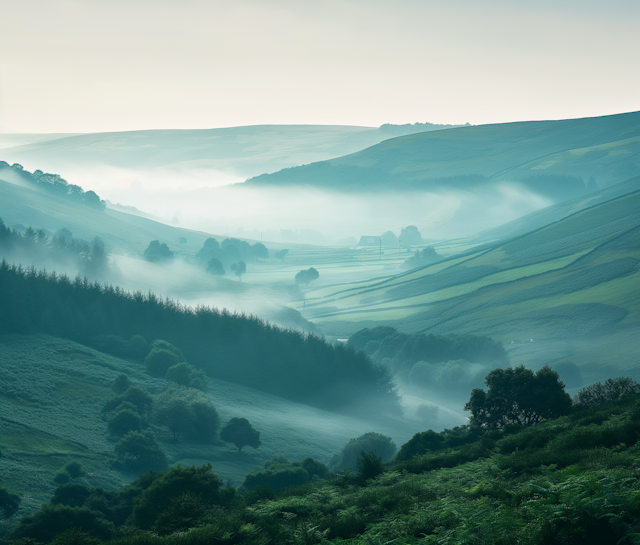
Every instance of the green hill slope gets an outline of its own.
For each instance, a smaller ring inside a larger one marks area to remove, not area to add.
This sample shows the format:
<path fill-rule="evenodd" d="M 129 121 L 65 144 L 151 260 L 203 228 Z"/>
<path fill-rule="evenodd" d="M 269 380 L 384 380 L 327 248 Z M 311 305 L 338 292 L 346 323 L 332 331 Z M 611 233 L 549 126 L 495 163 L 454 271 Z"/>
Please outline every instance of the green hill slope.
<path fill-rule="evenodd" d="M 476 187 L 490 181 L 520 181 L 534 191 L 560 200 L 584 192 L 584 183 L 593 177 L 599 186 L 615 183 L 640 174 L 640 112 L 584 119 L 512 123 L 469 127 L 398 137 L 345 157 L 260 176 L 248 181 L 252 184 L 286 185 L 291 184 L 338 189 L 427 189 Z"/>
<path fill-rule="evenodd" d="M 585 379 L 599 381 L 612 365 L 638 376 L 637 362 L 640 350 L 636 340 L 640 326 L 640 195 L 638 191 L 576 213 L 535 231 L 507 241 L 486 245 L 427 267 L 382 280 L 323 288 L 307 293 L 304 315 L 328 334 L 345 337 L 362 328 L 377 325 L 392 325 L 405 332 L 455 333 L 473 333 L 487 335 L 502 341 L 510 348 L 512 362 L 524 361 L 533 365 L 574 358 L 585 367 Z"/>

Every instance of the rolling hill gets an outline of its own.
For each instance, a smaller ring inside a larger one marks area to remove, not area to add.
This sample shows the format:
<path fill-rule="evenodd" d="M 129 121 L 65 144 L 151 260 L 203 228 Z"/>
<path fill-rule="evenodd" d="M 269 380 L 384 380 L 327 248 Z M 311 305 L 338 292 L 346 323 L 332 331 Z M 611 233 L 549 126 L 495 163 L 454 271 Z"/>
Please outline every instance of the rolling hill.
<path fill-rule="evenodd" d="M 637 337 L 640 327 L 640 209 L 640 190 L 575 213 L 556 222 L 515 238 L 480 246 L 432 265 L 388 278 L 323 288 L 307 292 L 303 314 L 329 335 L 345 337 L 364 327 L 391 325 L 404 332 L 469 333 L 488 335 L 501 341 L 508 347 L 512 362 L 535 366 L 569 360 L 583 366 L 584 378 L 590 382 L 623 372 L 638 377 L 637 361 L 640 354 Z"/>
<path fill-rule="evenodd" d="M 322 188 L 358 191 L 362 190 L 401 189 L 421 190 L 468 189 L 494 182 L 518 181 L 535 192 L 552 198 L 557 201 L 576 196 L 587 191 L 617 183 L 640 174 L 640 111 L 618 115 L 570 120 L 523 122 L 465 127 L 457 129 L 415 134 L 391 139 L 351 155 L 256 177 L 246 182 L 252 185 L 304 185 Z"/>

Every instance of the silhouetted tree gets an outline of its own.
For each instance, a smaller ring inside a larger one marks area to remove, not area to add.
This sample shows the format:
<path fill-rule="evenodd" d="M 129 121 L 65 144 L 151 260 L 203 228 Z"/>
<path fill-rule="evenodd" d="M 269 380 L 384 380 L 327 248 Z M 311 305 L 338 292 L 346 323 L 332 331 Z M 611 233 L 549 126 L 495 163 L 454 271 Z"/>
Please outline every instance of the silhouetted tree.
<path fill-rule="evenodd" d="M 391 231 L 386 231 L 381 237 L 381 242 L 383 247 L 392 248 L 397 248 L 398 244 L 398 237 Z"/>
<path fill-rule="evenodd" d="M 117 436 L 122 436 L 131 431 L 138 431 L 142 429 L 142 418 L 138 412 L 130 408 L 124 408 L 113 413 L 108 417 L 107 422 L 109 432 Z"/>
<path fill-rule="evenodd" d="M 275 257 L 282 260 L 283 263 L 284 261 L 284 260 L 289 251 L 288 249 L 282 249 L 275 252 Z"/>
<path fill-rule="evenodd" d="M 252 251 L 254 256 L 259 259 L 267 259 L 269 256 L 269 252 L 265 245 L 259 242 L 255 243 L 252 247 Z"/>
<path fill-rule="evenodd" d="M 139 471 L 144 471 L 149 469 L 162 470 L 166 469 L 167 465 L 166 456 L 150 430 L 145 430 L 140 432 L 132 431 L 126 434 L 115 446 L 116 459 L 114 465 L 121 468 Z"/>
<path fill-rule="evenodd" d="M 404 246 L 409 246 L 421 244 L 423 241 L 422 237 L 417 227 L 413 225 L 402 228 L 399 238 L 399 242 Z"/>
<path fill-rule="evenodd" d="M 164 376 L 169 368 L 179 363 L 179 357 L 174 353 L 166 349 L 152 349 L 145 359 L 145 364 L 149 373 L 154 376 Z"/>
<path fill-rule="evenodd" d="M 387 462 L 395 455 L 397 448 L 391 437 L 386 436 L 375 432 L 370 432 L 348 441 L 338 454 L 334 455 L 330 462 L 330 466 L 334 471 L 338 471 L 346 467 L 355 468 L 358 455 L 361 451 L 372 452 L 381 457 L 382 461 Z"/>
<path fill-rule="evenodd" d="M 147 248 L 144 252 L 144 257 L 147 261 L 154 262 L 171 261 L 174 257 L 173 251 L 170 251 L 166 243 L 160 243 L 158 239 L 150 242 L 149 246 Z"/>
<path fill-rule="evenodd" d="M 565 386 L 557 372 L 546 366 L 535 373 L 522 365 L 515 368 L 495 369 L 488 374 L 485 381 L 488 391 L 477 388 L 472 390 L 470 399 L 463 409 L 472 412 L 471 424 L 486 429 L 499 429 L 509 424 L 516 424 L 530 426 L 549 419 L 568 414 L 571 409 L 571 397 L 564 391 Z"/>
<path fill-rule="evenodd" d="M 212 274 L 221 276 L 225 275 L 225 271 L 223 265 L 220 260 L 215 258 L 212 258 L 208 261 L 206 271 Z"/>
<path fill-rule="evenodd" d="M 131 385 L 131 384 L 127 375 L 122 372 L 114 381 L 111 386 L 112 390 L 118 394 L 124 393 Z"/>
<path fill-rule="evenodd" d="M 231 270 L 241 281 L 241 277 L 246 271 L 246 263 L 242 260 L 239 261 L 231 265 Z"/>
<path fill-rule="evenodd" d="M 574 399 L 574 403 L 578 406 L 587 407 L 591 407 L 599 404 L 629 396 L 640 395 L 640 384 L 628 377 L 622 377 L 614 379 L 608 379 L 603 383 L 596 383 L 582 389 L 578 393 Z"/>
<path fill-rule="evenodd" d="M 315 280 L 319 278 L 319 273 L 316 269 L 312 267 L 307 270 L 302 270 L 295 275 L 295 282 L 297 285 L 302 284 L 308 285 L 310 282 Z"/>
<path fill-rule="evenodd" d="M 220 438 L 224 441 L 234 444 L 241 453 L 243 446 L 249 446 L 256 449 L 261 445 L 260 437 L 260 433 L 254 429 L 246 418 L 235 417 L 230 420 L 222 429 L 220 433 Z"/>

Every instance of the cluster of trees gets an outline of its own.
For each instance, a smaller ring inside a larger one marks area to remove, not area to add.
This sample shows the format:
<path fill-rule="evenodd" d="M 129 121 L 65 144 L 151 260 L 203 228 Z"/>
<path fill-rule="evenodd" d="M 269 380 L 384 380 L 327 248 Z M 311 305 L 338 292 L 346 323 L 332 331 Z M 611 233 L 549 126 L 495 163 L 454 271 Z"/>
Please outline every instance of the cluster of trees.
<path fill-rule="evenodd" d="M 433 247 L 427 247 L 422 250 L 416 250 L 413 256 L 404 261 L 404 263 L 400 266 L 405 269 L 412 269 L 429 265 L 442 260 L 442 256 L 439 255 Z"/>
<path fill-rule="evenodd" d="M 160 243 L 159 240 L 153 240 L 145 250 L 143 254 L 144 259 L 150 262 L 154 263 L 171 262 L 174 258 L 174 253 L 169 248 L 166 243 Z"/>
<path fill-rule="evenodd" d="M 52 235 L 48 233 L 43 229 L 35 229 L 30 226 L 23 233 L 16 229 L 9 229 L 0 217 L 0 255 L 7 260 L 16 261 L 24 261 L 48 266 L 57 265 L 74 267 L 82 274 L 94 278 L 104 278 L 110 271 L 109 256 L 104 243 L 99 237 L 95 237 L 91 242 L 73 237 L 72 233 L 67 228 L 62 228 Z"/>
<path fill-rule="evenodd" d="M 417 227 L 413 225 L 409 225 L 409 226 L 402 228 L 399 237 L 391 231 L 387 231 L 381 235 L 381 245 L 386 248 L 397 248 L 400 246 L 408 247 L 422 244 L 424 241 Z"/>
<path fill-rule="evenodd" d="M 433 366 L 453 361 L 483 364 L 487 365 L 492 363 L 509 364 L 509 359 L 502 344 L 488 337 L 469 334 L 461 335 L 405 334 L 389 326 L 380 326 L 373 328 L 365 328 L 353 334 L 347 344 L 358 350 L 362 350 L 376 361 L 383 363 L 406 379 L 416 364 L 425 362 Z"/>
<path fill-rule="evenodd" d="M 28 184 L 31 187 L 84 205 L 97 210 L 104 210 L 107 204 L 93 191 L 84 191 L 81 187 L 69 183 L 58 175 L 43 173 L 40 169 L 31 173 L 25 170 L 22 165 L 16 164 L 10 165 L 4 161 L 0 161 L 0 176 L 7 179 L 11 179 Z"/>
<path fill-rule="evenodd" d="M 293 486 L 299 486 L 313 480 L 322 479 L 326 479 L 329 475 L 329 470 L 326 465 L 310 457 L 300 461 L 290 461 L 282 457 L 278 457 L 265 463 L 262 469 L 250 473 L 246 475 L 240 490 L 249 491 L 257 488 L 268 489 L 274 491 Z"/>
<path fill-rule="evenodd" d="M 340 452 L 334 455 L 329 463 L 330 468 L 336 472 L 350 470 L 356 467 L 358 458 L 361 452 L 369 453 L 373 453 L 380 458 L 382 462 L 388 462 L 393 458 L 397 451 L 397 447 L 391 438 L 375 432 L 368 432 L 357 438 L 350 439 Z"/>
<path fill-rule="evenodd" d="M 260 319 L 207 307 L 192 308 L 148 294 L 125 292 L 119 288 L 44 272 L 31 268 L 25 269 L 2 262 L 0 266 L 0 332 L 41 332 L 65 337 L 84 344 L 91 344 L 98 335 L 115 335 L 125 339 L 138 335 L 148 338 L 161 338 L 181 348 L 187 361 L 210 376 L 248 386 L 293 400 L 333 410 L 357 410 L 366 406 L 368 410 L 394 412 L 399 410 L 399 400 L 389 370 L 373 362 L 365 354 L 356 352 L 351 346 L 333 345 L 316 336 L 278 328 Z"/>
<path fill-rule="evenodd" d="M 224 275 L 227 269 L 231 270 L 234 274 L 240 278 L 246 271 L 246 261 L 254 261 L 260 259 L 267 259 L 269 256 L 269 251 L 264 244 L 258 242 L 252 245 L 245 241 L 233 238 L 226 238 L 220 243 L 213 237 L 206 239 L 202 247 L 196 254 L 196 259 L 203 264 L 208 272 L 214 275 Z"/>

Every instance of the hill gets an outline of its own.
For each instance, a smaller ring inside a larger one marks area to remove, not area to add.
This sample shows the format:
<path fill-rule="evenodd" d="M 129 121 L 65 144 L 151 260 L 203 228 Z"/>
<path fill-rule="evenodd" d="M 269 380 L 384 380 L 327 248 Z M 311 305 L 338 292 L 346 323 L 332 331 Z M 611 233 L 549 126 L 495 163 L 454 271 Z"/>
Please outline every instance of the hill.
<path fill-rule="evenodd" d="M 637 157 L 640 150 L 640 111 L 619 115 L 569 120 L 524 122 L 465 127 L 456 129 L 422 133 L 394 138 L 348 156 L 259 176 L 247 181 L 252 185 L 303 185 L 322 188 L 359 191 L 364 190 L 429 190 L 473 188 L 495 182 L 517 181 L 533 191 L 556 200 L 562 200 L 596 188 L 616 183 L 640 174 L 640 163 Z"/>
<path fill-rule="evenodd" d="M 391 325 L 404 332 L 452 333 L 488 335 L 504 343 L 515 363 L 525 362 L 533 366 L 562 361 L 574 361 L 582 366 L 585 381 L 593 382 L 620 370 L 638 376 L 637 360 L 640 354 L 635 339 L 640 328 L 640 300 L 634 295 L 640 291 L 640 190 L 581 211 L 529 233 L 508 240 L 477 247 L 432 265 L 388 278 L 322 288 L 308 292 L 304 303 L 305 315 L 327 334 L 345 337 L 364 327 Z"/>

